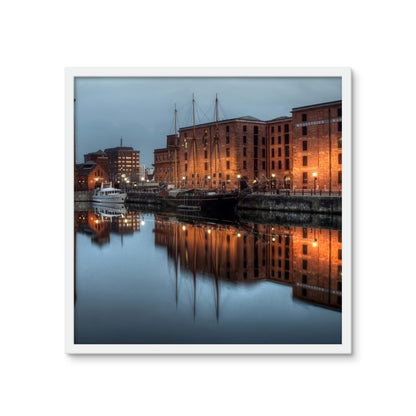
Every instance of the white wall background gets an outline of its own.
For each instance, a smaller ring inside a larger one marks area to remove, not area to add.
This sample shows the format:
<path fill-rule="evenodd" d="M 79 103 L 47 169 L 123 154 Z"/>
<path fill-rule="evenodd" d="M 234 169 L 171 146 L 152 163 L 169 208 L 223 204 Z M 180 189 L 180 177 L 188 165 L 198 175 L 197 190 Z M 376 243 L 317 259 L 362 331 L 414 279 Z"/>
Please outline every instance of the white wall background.
<path fill-rule="evenodd" d="M 0 412 L 5 415 L 131 415 L 294 414 L 298 415 L 411 414 L 413 408 L 415 356 L 414 348 L 415 236 L 414 208 L 415 128 L 414 14 L 408 1 L 296 1 L 280 3 L 273 1 L 148 1 L 37 1 L 4 2 L 0 12 L 1 58 L 0 114 L 2 198 L 1 211 L 1 298 L 2 336 L 0 366 L 1 389 Z M 354 354 L 349 357 L 306 356 L 214 357 L 91 356 L 73 357 L 63 354 L 64 204 L 63 200 L 64 66 L 348 66 L 353 68 L 354 270 L 353 310 Z M 43 189 L 55 188 L 53 200 Z"/>

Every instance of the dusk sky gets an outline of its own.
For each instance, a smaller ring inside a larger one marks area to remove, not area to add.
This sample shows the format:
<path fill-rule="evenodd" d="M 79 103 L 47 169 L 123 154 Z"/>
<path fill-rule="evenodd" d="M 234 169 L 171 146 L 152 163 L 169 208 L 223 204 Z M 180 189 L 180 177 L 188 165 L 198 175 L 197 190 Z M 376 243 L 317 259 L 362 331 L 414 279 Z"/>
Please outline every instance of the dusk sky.
<path fill-rule="evenodd" d="M 282 77 L 206 78 L 199 77 L 189 78 L 158 77 L 152 78 L 137 77 L 129 78 L 82 77 L 75 80 L 75 92 L 76 104 L 75 113 L 76 159 L 77 163 L 83 162 L 83 154 L 121 145 L 119 138 L 123 137 L 123 146 L 130 146 L 140 151 L 140 163 L 152 168 L 154 149 L 166 147 L 166 135 L 174 133 L 174 104 L 178 111 L 178 128 L 192 125 L 192 93 L 195 97 L 196 124 L 215 121 L 215 95 L 218 94 L 220 119 L 226 119 L 249 115 L 264 120 L 291 115 L 290 110 L 294 107 L 341 99 L 341 77 L 300 77 L 286 78 Z"/>

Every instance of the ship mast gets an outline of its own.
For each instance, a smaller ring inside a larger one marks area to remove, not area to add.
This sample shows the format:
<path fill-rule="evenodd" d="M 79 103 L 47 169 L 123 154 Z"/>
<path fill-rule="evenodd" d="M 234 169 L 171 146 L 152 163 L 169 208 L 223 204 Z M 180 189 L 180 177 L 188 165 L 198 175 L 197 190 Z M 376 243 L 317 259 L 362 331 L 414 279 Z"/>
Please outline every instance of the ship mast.
<path fill-rule="evenodd" d="M 219 126 L 218 105 L 218 98 L 216 93 L 215 107 L 215 111 L 216 123 L 214 139 L 214 176 L 216 179 L 216 181 L 220 182 L 219 179 L 220 179 L 218 173 L 218 165 L 220 164 L 219 145 Z"/>
<path fill-rule="evenodd" d="M 174 111 L 174 131 L 175 139 L 174 143 L 173 160 L 173 167 L 174 183 L 175 187 L 178 187 L 178 181 L 177 160 L 177 154 L 178 148 L 177 150 L 178 145 L 177 134 L 177 113 L 176 104 L 175 102 Z"/>
<path fill-rule="evenodd" d="M 193 183 L 195 179 L 196 167 L 196 142 L 195 123 L 195 106 L 194 93 L 192 96 L 193 117 L 193 130 L 192 149 L 193 169 L 193 174 L 192 183 Z"/>

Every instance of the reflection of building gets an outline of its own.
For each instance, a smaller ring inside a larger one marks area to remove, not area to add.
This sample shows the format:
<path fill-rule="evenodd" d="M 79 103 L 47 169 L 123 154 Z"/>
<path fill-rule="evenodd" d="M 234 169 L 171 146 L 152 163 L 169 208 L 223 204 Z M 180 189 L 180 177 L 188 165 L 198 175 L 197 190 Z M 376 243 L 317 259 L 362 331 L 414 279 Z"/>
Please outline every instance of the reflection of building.
<path fill-rule="evenodd" d="M 124 214 L 116 215 L 107 215 L 101 212 L 91 210 L 89 211 L 78 211 L 74 213 L 75 225 L 75 231 L 91 235 L 91 241 L 99 245 L 102 245 L 110 242 L 110 232 L 122 235 L 131 234 L 137 231 L 140 231 L 140 214 L 136 212 L 128 212 Z"/>
<path fill-rule="evenodd" d="M 342 245 L 340 231 L 317 229 L 307 229 L 274 225 L 247 224 L 239 228 L 233 225 L 211 224 L 190 224 L 169 220 L 161 216 L 155 216 L 155 244 L 167 247 L 168 254 L 182 269 L 234 282 L 252 282 L 260 280 L 267 280 L 292 285 L 293 296 L 302 300 L 340 309 L 342 292 Z"/>
<path fill-rule="evenodd" d="M 103 182 L 108 182 L 108 175 L 106 171 L 99 165 L 93 161 L 89 161 L 82 164 L 78 164 L 75 166 L 75 170 L 74 187 L 76 191 L 83 191 L 92 190 Z"/>
<path fill-rule="evenodd" d="M 260 182 L 262 189 L 283 188 L 330 190 L 337 191 L 341 189 L 341 155 L 342 136 L 341 100 L 302 107 L 292 108 L 292 117 L 278 117 L 267 122 L 248 116 L 215 122 L 180 128 L 177 136 L 171 135 L 167 136 L 167 147 L 154 150 L 155 182 L 170 183 L 178 187 L 219 188 L 234 189 L 238 187 L 238 178 L 246 178 L 250 184 Z"/>

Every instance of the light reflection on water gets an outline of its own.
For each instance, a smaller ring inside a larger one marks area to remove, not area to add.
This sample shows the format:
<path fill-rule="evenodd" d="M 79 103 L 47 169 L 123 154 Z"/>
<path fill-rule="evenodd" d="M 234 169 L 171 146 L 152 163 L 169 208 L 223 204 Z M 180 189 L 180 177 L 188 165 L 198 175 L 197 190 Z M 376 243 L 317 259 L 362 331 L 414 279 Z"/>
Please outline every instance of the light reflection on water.
<path fill-rule="evenodd" d="M 280 344 L 314 344 L 341 343 L 342 255 L 341 232 L 336 230 L 252 223 L 220 223 L 216 221 L 192 221 L 156 214 L 144 214 L 131 211 L 98 213 L 90 210 L 75 212 L 76 262 L 75 291 L 75 343 L 88 344 L 148 344 L 159 343 L 176 344 L 209 343 Z"/>

